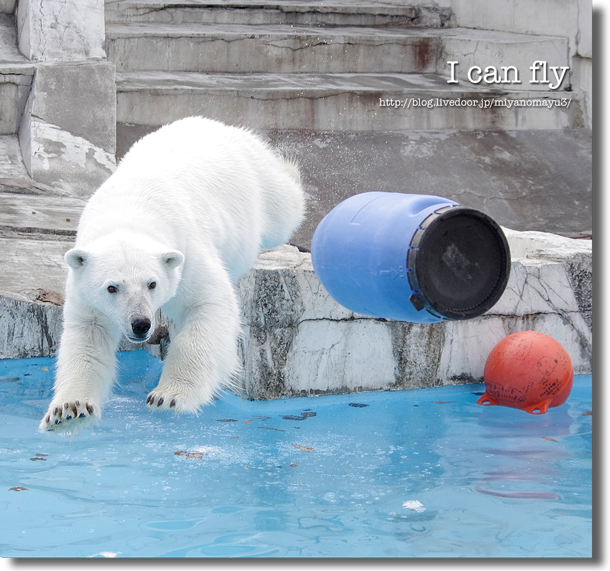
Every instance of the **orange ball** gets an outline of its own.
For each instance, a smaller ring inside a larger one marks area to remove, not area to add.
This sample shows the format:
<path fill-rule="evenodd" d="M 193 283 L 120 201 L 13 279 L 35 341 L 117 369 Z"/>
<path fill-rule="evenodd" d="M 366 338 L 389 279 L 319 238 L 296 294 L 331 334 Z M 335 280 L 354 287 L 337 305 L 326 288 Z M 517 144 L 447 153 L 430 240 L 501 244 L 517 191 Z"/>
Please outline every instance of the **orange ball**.
<path fill-rule="evenodd" d="M 543 414 L 551 407 L 555 407 L 565 403 L 571 391 L 573 380 L 573 366 L 569 355 L 562 345 L 548 335 L 534 331 L 525 331 L 509 335 L 496 345 L 487 359 L 484 371 L 485 392 L 476 403 L 483 405 L 498 405 L 521 409 L 532 414 Z"/>

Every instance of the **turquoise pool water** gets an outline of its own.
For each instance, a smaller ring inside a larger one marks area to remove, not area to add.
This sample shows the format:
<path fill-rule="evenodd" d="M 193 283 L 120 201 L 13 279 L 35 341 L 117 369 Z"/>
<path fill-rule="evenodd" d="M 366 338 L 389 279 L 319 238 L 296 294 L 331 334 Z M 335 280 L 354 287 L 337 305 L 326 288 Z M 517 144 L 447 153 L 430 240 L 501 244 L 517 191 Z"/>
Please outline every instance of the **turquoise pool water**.
<path fill-rule="evenodd" d="M 592 414 L 592 381 L 590 375 L 577 376 L 568 403 L 541 416 L 501 407 L 482 407 L 475 403 L 484 385 L 251 402 L 227 393 L 195 418 L 152 413 L 144 407 L 147 392 L 154 387 L 163 365 L 143 351 L 120 354 L 120 383 L 106 408 L 102 424 L 71 439 L 37 432 L 38 423 L 50 399 L 54 359 L 0 361 L 0 556 L 9 557 L 590 557 L 592 553 Z"/>

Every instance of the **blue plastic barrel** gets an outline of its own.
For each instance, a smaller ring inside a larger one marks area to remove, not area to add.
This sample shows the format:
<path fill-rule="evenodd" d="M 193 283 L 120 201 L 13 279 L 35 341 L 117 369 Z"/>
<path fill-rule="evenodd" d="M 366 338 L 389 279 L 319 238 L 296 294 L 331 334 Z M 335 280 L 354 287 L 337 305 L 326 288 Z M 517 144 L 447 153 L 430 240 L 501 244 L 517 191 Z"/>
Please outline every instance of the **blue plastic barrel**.
<path fill-rule="evenodd" d="M 448 319 L 466 319 L 478 316 L 489 310 L 498 301 L 505 289 L 510 270 L 510 252 L 505 236 L 496 222 L 485 214 L 442 197 L 386 192 L 370 192 L 352 196 L 335 207 L 319 224 L 312 239 L 312 261 L 316 274 L 330 295 L 340 304 L 356 313 L 382 318 L 421 323 L 430 323 Z"/>

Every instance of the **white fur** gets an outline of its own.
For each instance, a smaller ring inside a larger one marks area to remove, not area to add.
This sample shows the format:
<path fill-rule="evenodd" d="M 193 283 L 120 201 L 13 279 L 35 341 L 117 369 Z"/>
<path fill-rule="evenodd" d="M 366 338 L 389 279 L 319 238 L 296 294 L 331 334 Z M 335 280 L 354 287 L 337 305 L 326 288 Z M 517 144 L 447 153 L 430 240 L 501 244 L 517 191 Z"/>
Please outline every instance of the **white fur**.
<path fill-rule="evenodd" d="M 75 248 L 65 255 L 69 267 L 64 314 L 64 330 L 58 355 L 54 397 L 39 428 L 73 434 L 83 426 L 101 418 L 102 405 L 110 394 L 115 374 L 115 350 L 122 335 L 133 336 L 132 324 L 139 318 L 151 320 L 149 335 L 154 331 L 154 313 L 160 306 L 176 326 L 159 384 L 148 396 L 147 404 L 154 409 L 193 413 L 212 399 L 214 394 L 238 368 L 236 341 L 240 330 L 238 304 L 232 283 L 252 267 L 261 248 L 273 248 L 287 241 L 304 216 L 304 200 L 297 168 L 273 152 L 262 140 L 248 131 L 203 118 L 187 118 L 164 127 L 135 143 L 115 172 L 89 200 L 80 221 Z M 117 293 L 109 293 L 108 286 L 116 287 Z"/>

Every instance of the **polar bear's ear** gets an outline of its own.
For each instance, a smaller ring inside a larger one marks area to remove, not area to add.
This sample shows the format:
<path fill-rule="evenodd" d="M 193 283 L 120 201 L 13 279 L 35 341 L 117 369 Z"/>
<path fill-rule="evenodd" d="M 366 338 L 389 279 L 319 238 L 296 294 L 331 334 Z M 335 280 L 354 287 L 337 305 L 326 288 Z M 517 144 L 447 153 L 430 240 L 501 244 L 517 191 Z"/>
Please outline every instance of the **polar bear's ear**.
<path fill-rule="evenodd" d="M 78 269 L 84 266 L 87 261 L 88 257 L 88 253 L 81 249 L 75 249 L 77 248 L 69 250 L 65 255 L 64 258 L 67 264 L 74 269 Z"/>
<path fill-rule="evenodd" d="M 162 255 L 162 261 L 166 266 L 170 268 L 174 268 L 178 267 L 183 264 L 184 260 L 184 256 L 181 252 L 177 251 L 168 251 Z"/>

